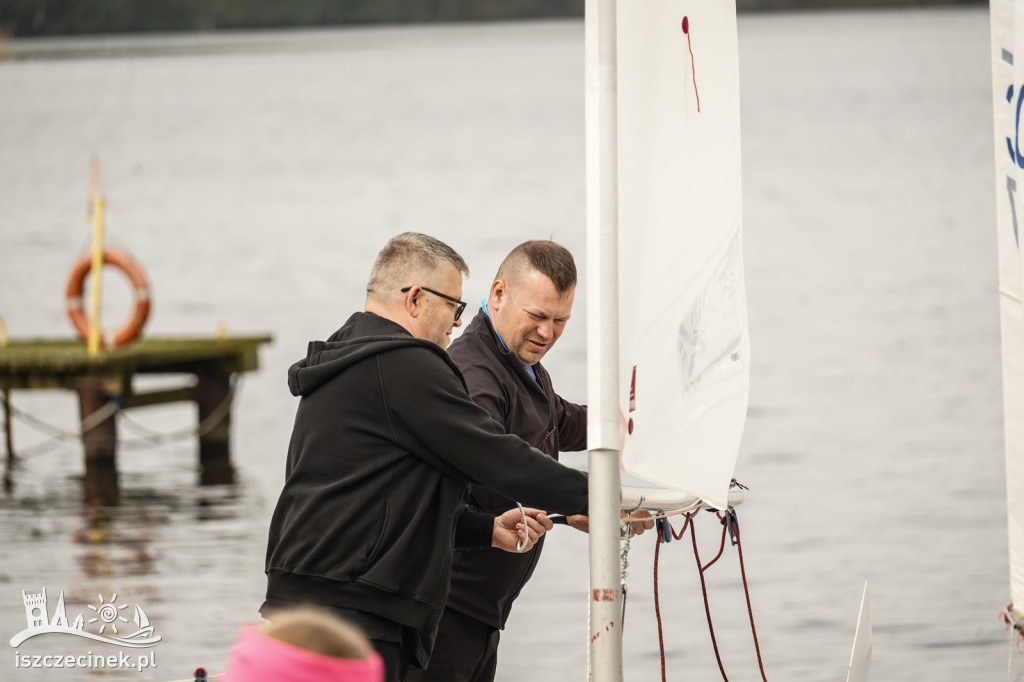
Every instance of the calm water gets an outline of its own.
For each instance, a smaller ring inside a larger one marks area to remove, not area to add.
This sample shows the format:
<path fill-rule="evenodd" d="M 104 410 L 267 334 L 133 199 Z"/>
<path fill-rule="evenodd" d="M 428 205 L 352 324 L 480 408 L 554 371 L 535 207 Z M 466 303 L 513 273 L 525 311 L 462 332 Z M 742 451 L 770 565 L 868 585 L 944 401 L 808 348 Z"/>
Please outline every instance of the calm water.
<path fill-rule="evenodd" d="M 466 297 L 481 298 L 503 253 L 526 238 L 553 237 L 584 257 L 583 28 L 580 22 L 15 43 L 19 60 L 0 61 L 0 312 L 12 338 L 70 335 L 61 297 L 67 271 L 90 237 L 85 217 L 89 157 L 100 154 L 110 242 L 130 250 L 146 266 L 156 297 L 149 335 L 270 332 L 276 341 L 261 353 L 261 370 L 242 379 L 234 410 L 233 450 L 241 481 L 231 487 L 196 488 L 196 443 L 188 437 L 155 446 L 150 434 L 186 431 L 196 424 L 192 407 L 170 406 L 134 411 L 120 425 L 124 504 L 94 513 L 80 503 L 81 450 L 22 420 L 15 421 L 15 446 L 24 456 L 12 494 L 0 498 L 0 644 L 24 627 L 21 591 L 65 594 L 69 617 L 112 596 L 143 607 L 159 635 L 155 670 L 104 675 L 156 681 L 184 679 L 200 664 L 219 671 L 240 622 L 253 619 L 262 597 L 265 530 L 279 487 L 295 403 L 286 390 L 285 371 L 312 338 L 324 338 L 360 305 L 369 262 L 388 236 L 408 228 L 435 234 L 460 250 L 473 267 Z M 871 583 L 875 680 L 1003 680 L 1010 648 L 999 617 L 1007 595 L 987 12 L 972 8 L 940 11 L 751 15 L 741 17 L 745 240 L 753 363 L 750 415 L 736 477 L 752 488 L 741 510 L 746 567 L 767 675 L 774 682 L 844 680 L 863 583 Z M 504 638 L 499 678 L 506 682 L 583 680 L 586 663 L 586 537 L 561 528 L 514 613 Z M 670 680 L 718 680 L 689 544 L 666 545 L 660 559 L 660 591 Z M 632 543 L 626 639 L 627 680 L 659 680 L 657 632 L 652 605 L 652 537 Z M 732 550 L 708 573 L 715 628 L 731 680 L 759 680 Z M 563 395 L 585 401 L 585 291 L 581 291 L 570 328 L 547 362 Z M 77 409 L 71 393 L 14 392 L 14 406 L 60 429 L 74 429 Z M 115 647 L 49 634 L 21 645 L 22 654 L 107 653 Z M 0 654 L 0 679 L 60 681 L 90 677 L 77 670 L 15 671 L 13 650 Z M 127 313 L 125 287 L 110 277 L 111 319 Z M 709 515 L 700 526 L 708 557 L 717 532 Z"/>

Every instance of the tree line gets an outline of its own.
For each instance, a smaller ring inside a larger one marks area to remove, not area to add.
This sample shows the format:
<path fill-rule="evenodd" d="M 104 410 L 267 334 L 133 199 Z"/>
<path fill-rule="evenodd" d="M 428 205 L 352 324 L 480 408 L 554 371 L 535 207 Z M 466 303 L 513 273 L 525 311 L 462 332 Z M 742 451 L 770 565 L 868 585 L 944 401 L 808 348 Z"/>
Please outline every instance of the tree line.
<path fill-rule="evenodd" d="M 23 0 L 0 0 L 0 35 L 20 37 L 108 33 L 137 33 L 304 27 L 381 23 L 488 21 L 509 19 L 583 17 L 584 0 Z M 985 0 L 738 0 L 739 10 L 929 4 L 950 4 Z"/>
<path fill-rule="evenodd" d="M 0 32 L 10 36 L 35 36 L 104 33 L 130 33 L 302 27 L 380 23 L 479 21 L 524 18 L 546 18 L 583 16 L 584 0 L 345 0 L 101 0 L 0 0 Z"/>

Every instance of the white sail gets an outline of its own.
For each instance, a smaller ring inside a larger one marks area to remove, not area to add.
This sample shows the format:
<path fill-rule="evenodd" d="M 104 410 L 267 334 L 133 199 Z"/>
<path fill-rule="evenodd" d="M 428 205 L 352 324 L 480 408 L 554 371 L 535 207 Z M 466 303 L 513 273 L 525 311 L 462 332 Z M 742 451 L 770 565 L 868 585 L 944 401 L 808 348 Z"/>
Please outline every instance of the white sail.
<path fill-rule="evenodd" d="M 1004 429 L 1006 458 L 1009 546 L 1011 617 L 1017 622 L 1024 613 L 1024 319 L 1021 240 L 1024 227 L 1024 202 L 1020 199 L 1024 186 L 1024 160 L 1021 118 L 1024 101 L 1024 0 L 990 0 L 990 15 L 992 42 L 992 62 L 997 234 L 999 254 L 999 282 L 1003 376 Z"/>
<path fill-rule="evenodd" d="M 586 0 L 587 213 L 590 494 L 590 671 L 593 682 L 622 681 L 618 504 L 655 495 L 619 488 L 619 467 L 647 481 L 683 494 L 680 500 L 664 501 L 659 492 L 656 504 L 674 506 L 705 502 L 720 508 L 728 507 L 730 484 L 746 413 L 749 377 L 749 356 L 741 250 L 738 52 L 734 0 L 645 0 L 641 2 Z"/>
<path fill-rule="evenodd" d="M 626 434 L 622 455 L 624 471 L 649 482 L 693 495 L 718 508 L 725 508 L 746 415 L 749 390 L 749 350 L 741 243 L 740 110 L 736 13 L 734 0 L 618 2 L 618 217 L 620 357 L 619 396 Z"/>
<path fill-rule="evenodd" d="M 151 627 L 148 618 L 140 606 L 136 605 L 136 609 L 134 619 L 134 621 L 140 631 Z"/>

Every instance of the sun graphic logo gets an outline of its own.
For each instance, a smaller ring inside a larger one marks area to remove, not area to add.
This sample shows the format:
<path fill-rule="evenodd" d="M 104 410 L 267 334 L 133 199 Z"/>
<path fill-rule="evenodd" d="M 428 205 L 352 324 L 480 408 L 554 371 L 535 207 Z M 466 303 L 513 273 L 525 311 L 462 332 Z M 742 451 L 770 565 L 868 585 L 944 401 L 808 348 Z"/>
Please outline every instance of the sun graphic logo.
<path fill-rule="evenodd" d="M 108 601 L 102 594 L 98 595 L 99 603 L 86 605 L 95 615 L 87 621 L 81 612 L 70 625 L 66 614 L 64 594 L 62 590 L 51 620 L 48 613 L 45 587 L 40 593 L 27 594 L 23 590 L 23 599 L 26 611 L 27 628 L 14 636 L 10 642 L 12 647 L 17 647 L 26 640 L 37 635 L 50 633 L 72 635 L 127 647 L 152 647 L 163 638 L 156 634 L 141 606 L 136 605 L 132 619 L 127 618 L 128 603 L 118 604 L 118 596 L 115 592 Z M 98 632 L 92 632 L 85 629 L 86 624 L 98 628 Z M 131 623 L 135 625 L 135 631 L 131 632 Z"/>
<path fill-rule="evenodd" d="M 98 615 L 87 621 L 91 624 L 101 620 L 102 624 L 99 628 L 99 634 L 103 634 L 109 624 L 114 634 L 118 634 L 117 621 L 119 620 L 126 624 L 130 622 L 127 619 L 119 615 L 119 610 L 127 608 L 127 604 L 115 605 L 117 598 L 116 592 L 111 598 L 110 603 L 104 603 L 103 595 L 99 594 L 100 606 L 87 605 L 89 609 L 96 611 Z"/>

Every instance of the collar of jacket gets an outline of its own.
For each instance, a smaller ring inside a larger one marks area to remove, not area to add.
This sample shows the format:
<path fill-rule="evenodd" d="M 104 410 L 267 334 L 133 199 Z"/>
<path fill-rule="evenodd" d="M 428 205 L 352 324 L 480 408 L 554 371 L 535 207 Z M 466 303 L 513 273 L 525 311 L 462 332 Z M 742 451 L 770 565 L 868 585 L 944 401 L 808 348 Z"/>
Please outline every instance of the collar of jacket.
<path fill-rule="evenodd" d="M 478 334 L 484 336 L 488 341 L 487 346 L 523 380 L 530 390 L 535 390 L 546 396 L 542 382 L 548 381 L 546 371 L 539 362 L 532 366 L 537 377 L 532 377 L 516 356 L 506 346 L 500 336 L 494 328 L 486 307 L 486 302 L 482 301 L 484 305 L 467 327 L 465 334 Z"/>

